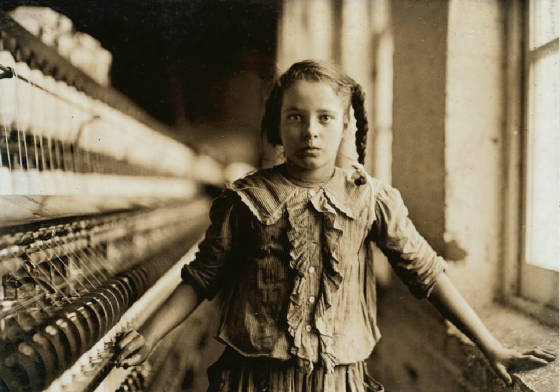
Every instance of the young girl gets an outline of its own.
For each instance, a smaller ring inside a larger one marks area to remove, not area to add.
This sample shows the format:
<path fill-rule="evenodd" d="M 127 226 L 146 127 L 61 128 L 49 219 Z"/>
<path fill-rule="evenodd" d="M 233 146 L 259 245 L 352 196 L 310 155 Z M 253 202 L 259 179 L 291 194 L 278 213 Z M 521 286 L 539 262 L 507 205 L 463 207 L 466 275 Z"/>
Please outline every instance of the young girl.
<path fill-rule="evenodd" d="M 347 170 L 335 166 L 343 135 L 350 132 L 350 113 L 354 114 L 357 128 L 355 139 L 359 162 L 363 164 L 368 127 L 362 89 L 356 82 L 329 64 L 304 60 L 295 64 L 276 81 L 267 102 L 261 128 L 270 143 L 284 146 L 286 163 L 256 172 L 232 184 L 214 201 L 210 211 L 211 223 L 194 261 L 182 269 L 182 282 L 158 312 L 139 332 L 131 331 L 121 340 L 119 362 L 124 367 L 138 364 L 145 360 L 157 341 L 186 318 L 204 298 L 212 298 L 218 293 L 223 296 L 223 311 L 218 337 L 226 346 L 224 354 L 209 370 L 210 391 L 327 391 L 340 392 L 383 391 L 382 386 L 367 375 L 365 362 L 380 337 L 376 322 L 375 293 L 369 242 L 374 241 L 387 256 L 397 274 L 418 298 L 428 298 L 444 316 L 449 319 L 478 345 L 500 377 L 511 384 L 508 368 L 526 364 L 545 364 L 555 357 L 538 349 L 522 354 L 505 348 L 492 336 L 445 275 L 445 263 L 419 234 L 407 216 L 407 210 L 397 190 L 367 175 L 359 163 Z"/>

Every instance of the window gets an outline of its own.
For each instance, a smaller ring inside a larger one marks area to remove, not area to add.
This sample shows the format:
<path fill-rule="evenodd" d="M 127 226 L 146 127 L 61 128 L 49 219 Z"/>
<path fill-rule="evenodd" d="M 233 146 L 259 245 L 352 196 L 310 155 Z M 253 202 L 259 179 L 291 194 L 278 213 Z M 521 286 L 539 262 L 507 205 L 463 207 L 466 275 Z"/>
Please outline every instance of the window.
<path fill-rule="evenodd" d="M 523 154 L 524 171 L 523 184 L 524 198 L 520 280 L 520 294 L 524 297 L 558 308 L 558 272 L 560 261 L 560 61 L 559 40 L 560 6 L 557 0 L 530 0 L 525 11 L 526 18 L 525 63 L 525 104 L 524 117 L 525 129 Z"/>

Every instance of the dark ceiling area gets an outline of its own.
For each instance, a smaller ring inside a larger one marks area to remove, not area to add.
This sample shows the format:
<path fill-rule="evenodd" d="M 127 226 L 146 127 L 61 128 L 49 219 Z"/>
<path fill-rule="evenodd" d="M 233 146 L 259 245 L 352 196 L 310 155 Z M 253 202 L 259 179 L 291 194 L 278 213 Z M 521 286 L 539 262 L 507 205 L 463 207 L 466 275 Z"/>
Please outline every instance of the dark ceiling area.
<path fill-rule="evenodd" d="M 222 115 L 225 97 L 223 90 L 226 83 L 233 75 L 244 72 L 250 72 L 265 80 L 273 77 L 275 66 L 276 34 L 280 5 L 280 0 L 169 0 L 55 1 L 3 0 L 1 8 L 8 11 L 20 5 L 47 6 L 68 17 L 73 21 L 75 29 L 91 35 L 113 54 L 111 77 L 113 87 L 121 91 L 159 120 L 170 125 L 175 125 L 203 123 Z"/>

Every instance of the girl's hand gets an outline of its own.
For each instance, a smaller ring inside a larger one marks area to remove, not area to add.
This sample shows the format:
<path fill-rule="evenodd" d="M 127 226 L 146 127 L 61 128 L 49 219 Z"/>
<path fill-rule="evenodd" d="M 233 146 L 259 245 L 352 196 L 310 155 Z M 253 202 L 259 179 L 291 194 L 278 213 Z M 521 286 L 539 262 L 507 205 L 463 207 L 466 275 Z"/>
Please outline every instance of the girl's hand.
<path fill-rule="evenodd" d="M 118 347 L 121 351 L 116 360 L 117 366 L 121 366 L 126 369 L 130 366 L 134 366 L 144 362 L 152 350 L 153 348 L 153 343 L 149 342 L 146 338 L 135 330 L 131 330 L 122 337 L 117 344 Z"/>
<path fill-rule="evenodd" d="M 521 353 L 517 352 L 517 351 L 500 346 L 498 349 L 494 350 L 487 355 L 487 357 L 492 367 L 497 374 L 506 384 L 511 385 L 512 383 L 510 372 L 521 370 L 528 370 L 543 366 L 556 359 L 554 354 L 538 348 Z"/>

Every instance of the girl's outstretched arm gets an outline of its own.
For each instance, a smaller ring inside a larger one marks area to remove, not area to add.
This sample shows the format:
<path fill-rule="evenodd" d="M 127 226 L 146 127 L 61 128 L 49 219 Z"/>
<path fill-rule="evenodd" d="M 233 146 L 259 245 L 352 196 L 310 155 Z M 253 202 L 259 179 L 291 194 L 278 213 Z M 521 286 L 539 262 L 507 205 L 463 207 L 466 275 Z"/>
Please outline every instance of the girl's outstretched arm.
<path fill-rule="evenodd" d="M 515 350 L 505 348 L 490 332 L 452 283 L 445 273 L 440 273 L 437 278 L 435 286 L 429 297 L 430 302 L 435 306 L 442 315 L 451 321 L 479 347 L 489 361 L 494 371 L 509 385 L 513 384 L 509 371 L 516 368 L 542 366 L 555 359 L 554 355 L 539 349 L 535 349 L 520 353 Z"/>
<path fill-rule="evenodd" d="M 206 232 L 204 240 L 199 244 L 195 259 L 181 269 L 181 277 L 182 281 L 147 323 L 142 326 L 139 331 L 134 330 L 130 331 L 119 340 L 118 345 L 120 352 L 117 358 L 117 364 L 126 367 L 136 365 L 142 362 L 146 359 L 156 343 L 192 313 L 204 298 L 211 298 L 218 292 L 221 285 L 221 281 L 228 272 L 225 267 L 231 255 L 234 241 L 233 233 L 237 226 L 237 215 L 232 211 L 235 204 L 242 202 L 232 191 L 225 191 L 213 201 L 209 214 L 211 223 Z"/>
<path fill-rule="evenodd" d="M 118 346 L 121 351 L 117 359 L 117 364 L 124 367 L 133 366 L 142 363 L 148 356 L 157 342 L 184 320 L 195 310 L 202 300 L 193 287 L 189 284 L 182 282 L 178 286 L 164 303 L 157 311 L 142 327 L 139 332 L 135 330 L 130 331 L 118 342 Z"/>

